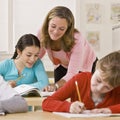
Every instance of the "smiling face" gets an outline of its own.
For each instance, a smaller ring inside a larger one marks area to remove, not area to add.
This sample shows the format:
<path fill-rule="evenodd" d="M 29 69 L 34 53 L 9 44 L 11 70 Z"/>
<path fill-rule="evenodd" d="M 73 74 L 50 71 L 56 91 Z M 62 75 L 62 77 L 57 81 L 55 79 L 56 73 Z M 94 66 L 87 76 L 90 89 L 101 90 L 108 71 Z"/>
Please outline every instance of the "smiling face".
<path fill-rule="evenodd" d="M 39 54 L 40 48 L 35 46 L 28 46 L 30 47 L 26 47 L 22 52 L 18 50 L 18 52 L 19 58 L 18 58 L 22 65 L 24 65 L 26 67 L 31 68 L 37 60 L 39 56 Z"/>
<path fill-rule="evenodd" d="M 98 70 L 96 70 L 91 79 L 91 92 L 97 94 L 104 94 L 112 90 L 113 88 L 114 87 L 110 86 L 108 82 L 104 81 L 103 82 L 103 78 L 101 76 L 102 73 Z"/>
<path fill-rule="evenodd" d="M 64 35 L 66 31 L 68 26 L 67 23 L 66 19 L 57 17 L 53 17 L 55 18 L 52 18 L 49 22 L 48 32 L 51 39 L 54 40 L 58 40 Z"/>

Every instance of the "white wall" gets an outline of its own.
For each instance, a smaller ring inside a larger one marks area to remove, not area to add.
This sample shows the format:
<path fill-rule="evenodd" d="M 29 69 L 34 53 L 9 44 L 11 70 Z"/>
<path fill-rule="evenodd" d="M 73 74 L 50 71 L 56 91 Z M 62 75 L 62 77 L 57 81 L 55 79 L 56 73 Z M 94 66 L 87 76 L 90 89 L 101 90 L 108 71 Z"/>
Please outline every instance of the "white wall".
<path fill-rule="evenodd" d="M 1 59 L 5 59 L 7 57 L 11 57 L 13 53 L 14 49 L 14 47 L 16 44 L 21 35 L 28 33 L 29 33 L 37 34 L 37 32 L 40 27 L 41 26 L 44 19 L 49 10 L 56 6 L 61 5 L 70 8 L 76 19 L 76 0 L 53 0 L 55 1 L 49 0 L 0 0 L 0 12 L 2 11 L 4 12 L 0 14 L 1 15 L 0 18 L 4 18 L 0 20 L 0 25 L 4 24 L 3 25 L 5 26 L 0 27 L 1 28 L 5 28 L 4 32 L 3 29 L 0 29 L 0 33 L 2 30 L 2 32 L 0 35 L 1 39 L 4 41 L 0 40 L 0 49 L 1 53 L 8 53 L 7 54 L 2 54 L 2 55 Z M 42 60 L 44 61 L 45 67 L 48 71 L 54 70 L 51 62 L 46 55 Z M 8 31 L 8 35 L 7 33 Z"/>
<path fill-rule="evenodd" d="M 24 34 L 29 33 L 37 34 L 37 32 L 41 25 L 48 11 L 57 5 L 61 5 L 66 6 L 71 9 L 75 17 L 75 21 L 77 29 L 79 29 L 84 36 L 85 38 L 86 36 L 86 31 L 89 30 L 95 30 L 99 29 L 101 31 L 100 38 L 100 51 L 98 52 L 95 51 L 99 58 L 100 57 L 101 57 L 108 53 L 112 51 L 120 48 L 118 43 L 120 43 L 120 31 L 118 30 L 112 31 L 112 25 L 110 21 L 111 10 L 110 12 L 111 3 L 116 2 L 120 3 L 120 0 L 70 0 L 0 0 L 0 49 L 0 53 L 2 56 L 0 55 L 0 59 L 4 59 L 13 55 L 14 47 L 20 36 Z M 103 15 L 103 20 L 101 25 L 87 24 L 86 23 L 85 14 L 86 16 L 85 4 L 87 3 L 100 3 L 103 7 L 102 13 Z M 43 59 L 45 66 L 47 70 L 52 70 L 53 68 L 52 64 L 49 60 L 47 56 L 46 55 Z"/>
<path fill-rule="evenodd" d="M 47 0 L 14 0 L 14 10 L 13 8 L 14 14 L 13 13 L 14 23 L 14 39 L 15 43 L 17 42 L 18 38 L 22 35 L 26 33 L 30 33 L 37 34 L 38 29 L 39 29 L 43 22 L 45 17 L 49 10 L 58 5 L 61 5 L 66 6 L 71 9 L 74 15 L 75 15 L 75 1 L 71 0 L 53 0 L 55 1 Z M 45 66 L 46 70 L 51 71 L 54 69 L 53 65 L 50 60 L 49 60 L 47 55 L 42 59 Z"/>
<path fill-rule="evenodd" d="M 57 5 L 63 5 L 69 7 L 73 12 L 74 15 L 75 13 L 75 1 L 71 0 L 53 0 L 55 1 L 47 0 L 13 0 L 14 6 L 14 12 L 13 16 L 14 20 L 14 37 L 15 41 L 17 41 L 19 37 L 25 33 L 32 33 L 36 34 L 38 29 L 39 29 L 42 24 L 43 21 L 45 17 L 49 10 L 56 6 Z"/>
<path fill-rule="evenodd" d="M 17 41 L 20 36 L 26 33 L 32 33 L 36 34 L 42 23 L 48 11 L 57 5 L 61 5 L 66 6 L 71 9 L 75 17 L 76 15 L 76 1 L 70 0 L 53 0 L 55 1 L 47 0 L 0 0 L 0 38 L 3 40 L 0 40 L 0 52 L 4 52 L 4 51 L 10 54 L 10 53 L 12 54 L 15 45 Z M 3 45 L 4 43 L 4 47 Z"/>
<path fill-rule="evenodd" d="M 113 26 L 112 36 L 113 42 L 112 41 L 113 46 L 113 50 L 120 50 L 120 24 Z"/>
<path fill-rule="evenodd" d="M 86 38 L 87 38 L 87 32 L 90 31 L 98 31 L 100 34 L 99 43 L 99 47 L 100 47 L 98 51 L 96 51 L 96 53 L 99 58 L 103 56 L 112 51 L 112 25 L 110 21 L 111 13 L 111 8 L 110 10 L 111 5 L 111 1 L 109 0 L 81 0 L 81 5 L 80 3 L 81 7 L 81 12 L 80 16 L 81 14 L 80 20 L 81 20 L 80 24 L 81 28 L 81 32 L 83 33 Z M 87 4 L 99 4 L 101 8 L 100 12 L 99 10 L 101 17 L 101 21 L 100 23 L 96 23 L 92 22 L 91 23 L 87 23 L 87 11 L 88 13 L 86 6 L 87 8 Z"/>
<path fill-rule="evenodd" d="M 8 51 L 8 1 L 6 0 L 0 0 L 0 51 L 5 52 L 7 49 Z M 4 45 L 5 42 L 6 45 Z"/>

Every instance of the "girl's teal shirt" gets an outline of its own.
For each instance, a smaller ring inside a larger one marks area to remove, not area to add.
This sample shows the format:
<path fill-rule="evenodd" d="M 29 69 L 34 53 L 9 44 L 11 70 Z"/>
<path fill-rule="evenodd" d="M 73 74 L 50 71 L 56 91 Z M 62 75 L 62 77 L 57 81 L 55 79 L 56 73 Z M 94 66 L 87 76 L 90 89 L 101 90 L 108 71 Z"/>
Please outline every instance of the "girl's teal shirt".
<path fill-rule="evenodd" d="M 4 80 L 8 81 L 12 80 L 16 80 L 16 82 L 17 86 L 23 84 L 28 84 L 32 86 L 36 87 L 41 90 L 46 86 L 47 86 L 49 82 L 48 81 L 48 77 L 42 62 L 40 59 L 37 60 L 35 64 L 34 64 L 32 68 L 29 68 L 25 67 L 19 76 L 18 71 L 15 64 L 13 59 L 7 59 L 0 62 L 0 75 L 2 75 L 4 79 Z"/>

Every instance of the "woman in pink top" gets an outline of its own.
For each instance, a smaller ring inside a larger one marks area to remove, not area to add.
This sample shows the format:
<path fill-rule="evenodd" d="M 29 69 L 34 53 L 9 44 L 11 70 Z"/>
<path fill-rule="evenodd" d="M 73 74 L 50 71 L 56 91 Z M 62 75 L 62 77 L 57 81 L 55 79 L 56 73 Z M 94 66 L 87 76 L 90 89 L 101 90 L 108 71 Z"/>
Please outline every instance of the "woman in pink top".
<path fill-rule="evenodd" d="M 72 13 L 67 7 L 62 6 L 58 6 L 50 10 L 50 11 L 47 15 L 43 24 L 42 28 L 38 33 L 38 38 L 40 39 L 42 47 L 42 49 L 40 52 L 40 57 L 41 59 L 44 55 L 46 51 L 47 52 L 50 59 L 53 63 L 55 65 L 54 74 L 55 80 L 55 84 L 49 87 L 46 87 L 46 90 L 51 91 L 56 90 L 62 86 L 64 85 L 64 83 L 74 76 L 76 74 L 82 71 L 83 72 L 87 71 L 90 72 L 94 72 L 95 65 L 97 60 L 95 53 L 89 44 L 83 37 L 79 31 L 74 28 L 74 17 Z"/>

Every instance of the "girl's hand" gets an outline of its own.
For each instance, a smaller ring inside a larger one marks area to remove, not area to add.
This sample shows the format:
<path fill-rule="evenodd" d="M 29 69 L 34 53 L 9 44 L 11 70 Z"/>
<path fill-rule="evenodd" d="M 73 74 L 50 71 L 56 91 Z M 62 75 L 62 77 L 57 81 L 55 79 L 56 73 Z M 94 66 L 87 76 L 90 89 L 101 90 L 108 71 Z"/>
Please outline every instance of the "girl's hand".
<path fill-rule="evenodd" d="M 75 102 L 74 102 L 71 104 L 69 112 L 72 113 L 78 113 L 76 114 L 81 113 L 83 112 L 84 109 L 85 111 L 84 103 L 77 101 Z"/>
<path fill-rule="evenodd" d="M 101 108 L 99 109 L 95 109 L 91 110 L 91 113 L 100 113 L 111 114 L 113 112 L 108 108 Z"/>
<path fill-rule="evenodd" d="M 55 84 L 50 84 L 44 88 L 43 91 L 47 91 L 50 92 L 56 91 L 57 88 L 56 88 Z"/>
<path fill-rule="evenodd" d="M 7 83 L 13 88 L 16 87 L 16 81 L 12 80 Z"/>

